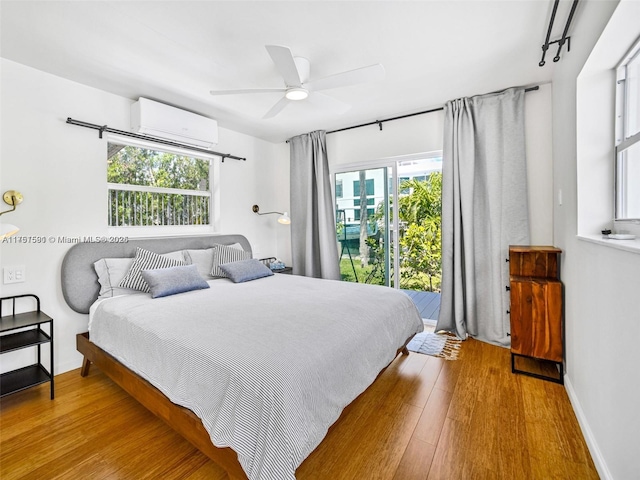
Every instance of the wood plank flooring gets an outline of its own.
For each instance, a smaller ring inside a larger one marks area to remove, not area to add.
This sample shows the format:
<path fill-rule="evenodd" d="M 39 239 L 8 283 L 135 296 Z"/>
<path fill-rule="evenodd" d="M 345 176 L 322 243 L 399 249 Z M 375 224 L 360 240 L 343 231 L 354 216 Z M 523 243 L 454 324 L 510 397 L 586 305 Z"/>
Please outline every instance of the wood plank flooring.
<path fill-rule="evenodd" d="M 564 388 L 559 385 L 520 375 L 510 374 L 509 350 L 468 339 L 463 345 L 459 361 L 447 361 L 414 353 L 398 357 L 365 393 L 352 403 L 321 444 L 297 470 L 297 480 L 328 479 L 334 480 L 537 479 L 594 479 L 598 477 Z M 95 367 L 89 376 L 81 379 L 78 370 L 56 376 L 56 400 L 50 401 L 47 384 L 2 399 L 0 403 L 0 476 L 3 480 L 24 479 L 137 479 L 226 480 L 224 472 L 114 384 Z"/>

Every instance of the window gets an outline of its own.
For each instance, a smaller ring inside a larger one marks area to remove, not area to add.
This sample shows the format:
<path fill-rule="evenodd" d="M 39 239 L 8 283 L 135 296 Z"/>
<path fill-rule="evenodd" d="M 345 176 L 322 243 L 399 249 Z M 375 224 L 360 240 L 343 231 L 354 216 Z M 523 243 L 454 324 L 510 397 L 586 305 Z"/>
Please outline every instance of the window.
<path fill-rule="evenodd" d="M 374 179 L 366 179 L 365 183 L 365 187 L 366 195 L 368 196 L 373 195 L 375 194 L 375 190 Z M 360 194 L 360 181 L 358 180 L 354 180 L 353 183 L 353 188 L 354 196 L 359 196 Z"/>
<path fill-rule="evenodd" d="M 107 179 L 108 185 L 108 226 L 113 227 L 143 227 L 205 225 L 211 225 L 210 160 L 190 156 L 189 151 L 173 152 L 161 150 L 154 145 L 135 145 L 111 139 L 108 143 Z"/>
<path fill-rule="evenodd" d="M 336 198 L 342 198 L 343 196 L 343 184 L 342 180 L 337 180 L 335 186 Z"/>
<path fill-rule="evenodd" d="M 640 42 L 638 42 L 624 59 L 617 70 L 616 111 L 616 220 L 625 220 L 640 219 Z"/>

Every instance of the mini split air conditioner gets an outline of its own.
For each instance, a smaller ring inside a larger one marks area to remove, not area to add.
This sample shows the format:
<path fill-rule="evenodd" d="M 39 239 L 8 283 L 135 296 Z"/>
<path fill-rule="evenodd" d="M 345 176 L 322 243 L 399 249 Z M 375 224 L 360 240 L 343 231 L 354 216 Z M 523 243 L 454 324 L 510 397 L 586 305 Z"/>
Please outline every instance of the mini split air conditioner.
<path fill-rule="evenodd" d="M 209 149 L 218 143 L 218 134 L 217 121 L 209 118 L 141 97 L 138 101 L 131 106 L 131 125 L 133 132 L 148 135 L 202 148 Z"/>

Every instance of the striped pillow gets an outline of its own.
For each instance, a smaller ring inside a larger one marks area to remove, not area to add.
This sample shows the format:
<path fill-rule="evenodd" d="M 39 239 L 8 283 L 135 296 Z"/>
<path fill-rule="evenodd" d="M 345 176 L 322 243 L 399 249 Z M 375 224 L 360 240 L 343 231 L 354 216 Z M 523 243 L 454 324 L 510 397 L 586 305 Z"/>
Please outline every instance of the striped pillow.
<path fill-rule="evenodd" d="M 128 272 L 120 282 L 118 287 L 133 289 L 144 292 L 150 293 L 150 287 L 140 273 L 144 270 L 148 270 L 165 268 L 185 265 L 184 262 L 174 259 L 137 247 L 135 257 Z"/>
<path fill-rule="evenodd" d="M 221 264 L 229 263 L 237 261 L 249 259 L 251 258 L 251 254 L 243 250 L 224 245 L 217 244 L 212 247 L 213 253 L 213 260 L 211 274 L 212 277 L 221 278 L 228 278 L 228 276 L 220 267 Z"/>

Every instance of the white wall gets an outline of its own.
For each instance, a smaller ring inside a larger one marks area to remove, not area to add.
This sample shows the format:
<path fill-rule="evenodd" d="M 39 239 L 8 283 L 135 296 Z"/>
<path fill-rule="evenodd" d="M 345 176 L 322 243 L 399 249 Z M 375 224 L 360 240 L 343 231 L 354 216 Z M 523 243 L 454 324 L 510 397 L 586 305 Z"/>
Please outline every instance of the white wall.
<path fill-rule="evenodd" d="M 335 169 L 341 165 L 373 161 L 384 158 L 442 150 L 444 113 L 440 111 L 385 123 L 382 131 L 375 125 L 327 135 L 327 149 L 331 168 Z M 531 237 L 532 244 L 541 245 L 550 245 L 553 241 L 553 173 L 551 133 L 552 129 L 551 102 L 551 85 L 541 85 L 539 90 L 527 93 L 525 97 L 525 127 Z"/>
<path fill-rule="evenodd" d="M 611 148 L 613 121 L 613 110 L 595 113 L 604 121 L 601 133 L 577 137 L 576 130 L 578 115 L 591 114 L 607 101 L 599 96 L 585 99 L 586 103 L 576 104 L 576 79 L 618 2 L 582 1 L 572 37 L 571 52 L 563 54 L 563 58 L 555 67 L 553 79 L 553 148 L 555 191 L 563 190 L 563 205 L 554 206 L 554 237 L 556 245 L 563 249 L 562 277 L 565 288 L 565 301 L 567 389 L 601 477 L 620 480 L 637 479 L 640 471 L 640 350 L 637 345 L 640 337 L 640 254 L 616 249 L 577 238 L 579 218 L 581 230 L 597 229 L 612 213 L 610 200 L 603 208 L 591 201 L 594 195 L 602 195 L 603 187 L 611 193 L 612 183 L 611 169 L 595 163 L 592 153 L 606 157 Z M 595 166 L 600 169 L 600 186 L 590 192 L 584 183 L 580 183 L 581 192 L 578 198 L 578 178 L 582 182 L 584 170 Z"/>
<path fill-rule="evenodd" d="M 28 238 L 100 236 L 107 234 L 106 159 L 106 140 L 98 140 L 97 131 L 65 124 L 67 117 L 125 130 L 129 130 L 129 108 L 132 100 L 91 88 L 7 60 L 1 59 L 1 126 L 0 193 L 14 188 L 24 194 L 24 201 L 15 212 L 3 216 L 2 220 L 22 227 L 17 237 Z M 257 257 L 278 255 L 289 261 L 289 227 L 278 225 L 273 216 L 258 217 L 250 209 L 255 202 L 264 210 L 288 208 L 288 154 L 284 145 L 277 145 L 221 128 L 218 150 L 247 158 L 246 162 L 227 160 L 220 166 L 220 233 L 243 233 L 250 241 Z M 75 348 L 75 333 L 86 331 L 88 316 L 76 314 L 64 302 L 59 281 L 62 258 L 71 245 L 47 242 L 43 243 L 0 243 L 0 267 L 18 265 L 26 266 L 26 282 L 6 285 L 0 283 L 0 297 L 31 292 L 40 297 L 43 310 L 54 318 L 56 374 L 79 366 L 81 359 Z M 36 357 L 34 352 L 16 352 L 2 356 L 2 370 L 7 371 Z"/>

